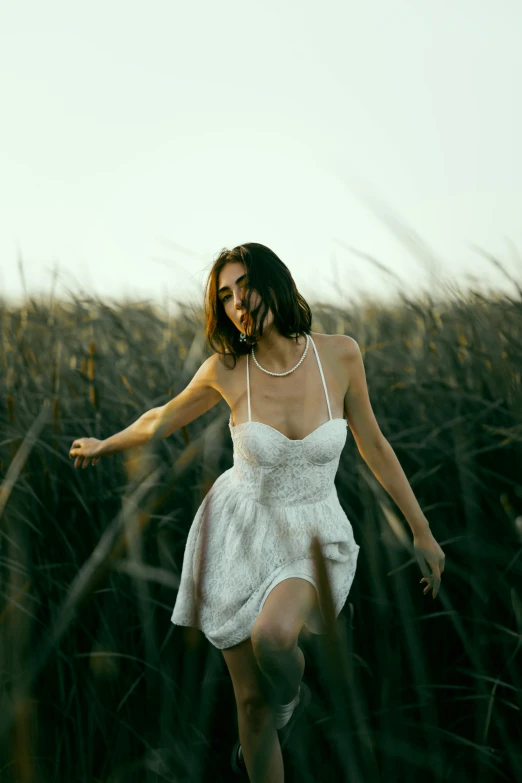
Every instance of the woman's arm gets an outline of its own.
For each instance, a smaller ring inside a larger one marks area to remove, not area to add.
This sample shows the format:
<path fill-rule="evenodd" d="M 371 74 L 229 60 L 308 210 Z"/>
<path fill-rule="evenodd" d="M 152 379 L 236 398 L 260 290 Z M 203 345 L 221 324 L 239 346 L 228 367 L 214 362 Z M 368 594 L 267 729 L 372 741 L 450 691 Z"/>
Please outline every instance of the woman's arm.
<path fill-rule="evenodd" d="M 424 593 L 431 589 L 433 598 L 438 594 L 445 565 L 445 554 L 433 536 L 427 519 L 422 511 L 399 461 L 391 445 L 382 433 L 376 420 L 369 397 L 362 354 L 356 341 L 350 337 L 339 335 L 339 345 L 342 350 L 341 357 L 346 366 L 349 383 L 345 398 L 345 409 L 347 420 L 361 455 L 379 482 L 398 505 L 405 517 L 413 533 L 414 552 L 424 576 L 420 583 L 427 582 Z M 434 572 L 430 575 L 425 560 Z"/>
<path fill-rule="evenodd" d="M 164 405 L 147 411 L 135 422 L 125 429 L 103 440 L 92 438 L 81 438 L 74 441 L 69 453 L 70 458 L 75 457 L 75 468 L 80 466 L 87 467 L 92 458 L 93 465 L 103 456 L 109 456 L 117 452 L 127 450 L 147 443 L 155 436 L 163 438 L 194 420 L 218 403 L 223 398 L 218 389 L 218 354 L 213 354 L 201 366 L 185 389 L 174 398 Z"/>
<path fill-rule="evenodd" d="M 157 420 L 159 408 L 154 408 L 147 411 L 134 422 L 125 429 L 100 442 L 99 456 L 107 456 L 142 445 L 150 441 L 154 431 L 154 425 Z"/>

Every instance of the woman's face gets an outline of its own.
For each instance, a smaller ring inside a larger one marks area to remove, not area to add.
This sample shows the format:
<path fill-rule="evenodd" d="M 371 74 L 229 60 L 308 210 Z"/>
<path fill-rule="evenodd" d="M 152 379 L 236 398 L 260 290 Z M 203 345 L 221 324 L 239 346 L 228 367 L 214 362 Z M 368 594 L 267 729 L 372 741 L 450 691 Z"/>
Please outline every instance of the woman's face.
<path fill-rule="evenodd" d="M 260 303 L 261 298 L 257 291 L 252 290 L 250 303 L 244 302 L 246 279 L 246 268 L 241 262 L 229 262 L 221 269 L 218 279 L 218 296 L 221 301 L 226 314 L 241 332 L 246 333 L 249 325 L 249 311 L 254 309 Z M 264 331 L 273 322 L 273 314 L 269 309 L 264 324 Z M 241 322 L 242 315 L 246 319 Z"/>

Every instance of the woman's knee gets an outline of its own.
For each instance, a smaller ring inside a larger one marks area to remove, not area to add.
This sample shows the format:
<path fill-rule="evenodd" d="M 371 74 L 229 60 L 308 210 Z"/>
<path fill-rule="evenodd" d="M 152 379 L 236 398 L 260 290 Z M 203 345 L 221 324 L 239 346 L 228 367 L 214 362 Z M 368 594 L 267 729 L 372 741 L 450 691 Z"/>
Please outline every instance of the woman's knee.
<path fill-rule="evenodd" d="M 298 640 L 293 632 L 282 625 L 275 623 L 254 625 L 251 634 L 252 647 L 257 659 L 264 658 L 283 652 L 290 652 L 294 650 L 297 645 Z"/>

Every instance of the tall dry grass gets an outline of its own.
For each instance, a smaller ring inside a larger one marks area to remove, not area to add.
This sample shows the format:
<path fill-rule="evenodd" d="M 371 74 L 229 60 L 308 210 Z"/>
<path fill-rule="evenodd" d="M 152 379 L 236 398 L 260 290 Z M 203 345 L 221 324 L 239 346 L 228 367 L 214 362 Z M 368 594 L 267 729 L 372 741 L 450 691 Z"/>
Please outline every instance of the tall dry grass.
<path fill-rule="evenodd" d="M 233 689 L 220 651 L 210 646 L 200 631 L 170 624 L 188 530 L 197 507 L 217 476 L 232 464 L 232 447 L 226 424 L 228 411 L 224 402 L 182 430 L 140 451 L 102 460 L 94 469 L 75 470 L 67 454 L 74 437 L 107 437 L 182 390 L 205 356 L 201 315 L 188 309 L 168 320 L 147 304 L 106 305 L 99 300 L 77 298 L 67 302 L 29 300 L 21 309 L 0 305 L 0 425 L 1 627 L 0 781 L 23 783 L 130 783 L 134 781 L 230 781 L 229 753 L 237 734 Z M 522 297 L 486 297 L 468 292 L 439 302 L 428 296 L 389 307 L 365 305 L 340 308 L 313 302 L 314 331 L 352 334 L 363 350 L 371 401 L 381 428 L 394 448 L 447 559 L 437 601 L 423 595 L 407 523 L 362 460 L 349 434 L 336 481 L 338 493 L 361 548 L 355 581 L 343 611 L 323 638 L 302 633 L 306 678 L 314 699 L 284 752 L 286 781 L 317 781 L 493 781 L 521 779 L 522 489 Z M 317 555 L 322 590 L 328 595 L 328 586 Z"/>

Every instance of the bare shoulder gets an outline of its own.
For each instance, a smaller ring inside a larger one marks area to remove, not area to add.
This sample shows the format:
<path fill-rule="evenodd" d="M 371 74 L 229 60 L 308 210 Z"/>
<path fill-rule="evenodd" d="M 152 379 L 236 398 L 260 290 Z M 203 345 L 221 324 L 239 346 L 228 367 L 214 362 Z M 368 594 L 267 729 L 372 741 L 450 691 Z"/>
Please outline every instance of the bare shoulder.
<path fill-rule="evenodd" d="M 231 361 L 228 365 L 225 361 L 223 354 L 215 353 L 212 354 L 203 364 L 200 369 L 204 373 L 207 383 L 215 388 L 227 402 L 233 394 L 234 385 L 237 384 L 237 379 L 245 359 L 243 355 L 237 356 L 235 364 Z"/>
<path fill-rule="evenodd" d="M 341 353 L 342 358 L 351 362 L 360 358 L 362 354 L 359 345 L 355 339 L 348 335 L 340 334 L 334 336 L 337 337 L 337 346 Z"/>
<path fill-rule="evenodd" d="M 333 334 L 311 333 L 314 340 L 320 349 L 334 360 L 344 359 L 348 361 L 357 357 L 360 352 L 359 346 L 355 339 L 350 336 L 342 334 Z"/>
<path fill-rule="evenodd" d="M 221 363 L 219 361 L 219 354 L 215 353 L 204 360 L 197 370 L 191 382 L 192 383 L 203 384 L 219 390 L 221 373 L 220 372 Z"/>

